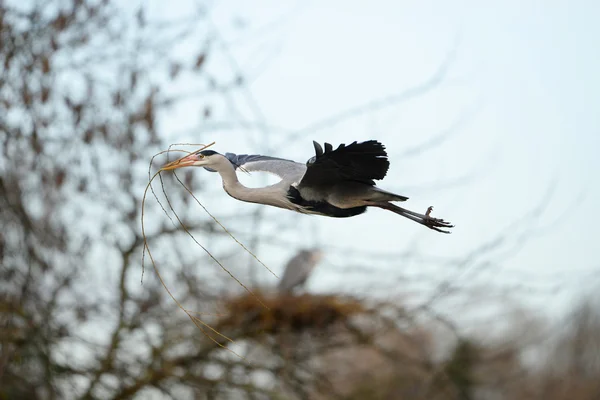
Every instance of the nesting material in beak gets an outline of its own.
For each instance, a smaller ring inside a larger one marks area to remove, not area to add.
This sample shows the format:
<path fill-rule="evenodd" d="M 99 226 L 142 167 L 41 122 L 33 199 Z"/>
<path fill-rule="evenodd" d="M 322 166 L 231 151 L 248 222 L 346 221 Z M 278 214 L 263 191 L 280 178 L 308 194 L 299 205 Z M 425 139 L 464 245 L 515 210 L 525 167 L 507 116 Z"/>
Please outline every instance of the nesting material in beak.
<path fill-rule="evenodd" d="M 172 170 L 188 166 L 193 165 L 193 163 L 199 160 L 197 153 L 215 144 L 215 142 L 211 143 L 207 145 L 196 144 L 202 147 L 194 152 L 187 155 L 179 159 L 165 165 L 159 170 L 161 171 Z M 193 145 L 188 143 L 180 143 L 177 145 Z"/>
<path fill-rule="evenodd" d="M 175 169 L 193 165 L 194 162 L 198 161 L 198 156 L 195 154 L 191 154 L 189 155 L 184 157 L 167 164 L 161 168 L 161 171 L 169 170 L 173 170 Z"/>

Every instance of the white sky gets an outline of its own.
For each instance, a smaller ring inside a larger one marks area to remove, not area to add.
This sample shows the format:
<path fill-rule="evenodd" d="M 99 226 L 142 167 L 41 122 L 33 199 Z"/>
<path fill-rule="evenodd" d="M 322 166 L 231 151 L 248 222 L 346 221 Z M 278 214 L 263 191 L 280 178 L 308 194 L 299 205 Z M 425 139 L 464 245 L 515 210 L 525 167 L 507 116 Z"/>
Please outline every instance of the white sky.
<path fill-rule="evenodd" d="M 344 123 L 306 134 L 304 138 L 282 147 L 285 137 L 275 130 L 250 132 L 244 129 L 215 131 L 198 129 L 198 103 L 181 109 L 162 125 L 169 142 L 190 141 L 217 142 L 213 149 L 222 152 L 269 154 L 304 161 L 313 155 L 312 140 L 348 143 L 355 140 L 378 139 L 386 145 L 392 166 L 381 187 L 411 197 L 405 206 L 421 212 L 434 204 L 434 214 L 457 224 L 452 236 L 441 235 L 382 210 L 372 210 L 359 217 L 342 219 L 294 216 L 295 229 L 280 234 L 301 245 L 315 244 L 314 229 L 319 243 L 386 253 L 417 246 L 422 253 L 449 256 L 464 255 L 524 215 L 543 200 L 549 203 L 538 225 L 553 226 L 487 275 L 486 279 L 513 278 L 531 283 L 548 278 L 565 286 L 568 298 L 596 285 L 600 274 L 596 227 L 600 222 L 595 205 L 600 204 L 600 159 L 595 155 L 600 149 L 600 77 L 600 31 L 597 20 L 600 3 L 592 1 L 346 1 L 302 2 L 265 0 L 218 2 L 211 15 L 239 68 L 249 74 L 249 91 L 233 100 L 244 121 L 258 121 L 295 131 L 342 111 L 411 88 L 429 79 L 454 47 L 456 52 L 445 80 L 427 95 Z M 240 204 L 221 191 L 218 175 L 206 177 L 214 195 L 202 200 L 217 217 L 234 209 L 250 211 L 255 205 Z M 342 251 L 332 251 L 309 285 L 316 291 L 343 286 L 339 274 L 333 277 L 326 269 L 351 261 Z M 440 133 L 464 116 L 469 117 L 454 136 L 440 147 L 415 157 L 402 156 L 403 152 Z M 269 265 L 279 265 L 291 255 L 280 248 L 273 252 L 264 249 L 259 255 Z M 216 56 L 210 63 L 211 70 L 229 75 L 232 59 Z M 178 7 L 155 5 L 165 15 L 185 13 L 185 0 Z M 266 215 L 276 221 L 289 211 L 269 209 Z M 230 22 L 235 15 L 246 21 L 246 29 L 239 30 Z M 467 175 L 472 179 L 463 185 L 446 185 Z M 247 232 L 250 226 L 238 227 L 230 220 L 227 227 Z M 550 184 L 555 183 L 552 197 L 544 199 Z M 280 22 L 265 30 L 259 29 L 273 20 Z M 442 277 L 448 272 L 427 270 Z M 193 133 L 179 134 L 194 126 Z M 268 140 L 268 146 L 260 145 L 260 140 Z M 261 232 L 270 233 L 268 223 Z"/>

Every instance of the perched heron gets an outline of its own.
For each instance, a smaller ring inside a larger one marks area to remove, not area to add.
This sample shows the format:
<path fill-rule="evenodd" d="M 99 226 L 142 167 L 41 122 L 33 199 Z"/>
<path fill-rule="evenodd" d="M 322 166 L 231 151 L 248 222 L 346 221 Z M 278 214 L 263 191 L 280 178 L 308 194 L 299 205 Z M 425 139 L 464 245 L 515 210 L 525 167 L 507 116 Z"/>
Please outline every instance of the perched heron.
<path fill-rule="evenodd" d="M 389 163 L 384 145 L 374 140 L 370 140 L 360 143 L 354 142 L 348 145 L 341 144 L 335 151 L 330 143 L 325 143 L 324 147 L 313 141 L 316 154 L 304 164 L 289 160 L 268 156 L 227 153 L 223 155 L 211 150 L 198 151 L 166 165 L 161 169 L 168 170 L 190 166 L 201 166 L 212 172 L 217 172 L 221 175 L 224 190 L 232 197 L 242 201 L 269 205 L 307 214 L 314 214 L 338 218 L 355 216 L 364 213 L 368 207 L 376 207 L 391 211 L 436 231 L 446 233 L 450 233 L 446 229 L 454 227 L 451 223 L 430 216 L 432 206 L 423 215 L 398 206 L 391 202 L 406 201 L 408 197 L 392 193 L 376 187 L 374 180 L 382 180 L 388 171 Z M 262 171 L 274 174 L 282 178 L 278 183 L 260 188 L 248 188 L 240 183 L 236 174 L 237 169 L 244 171 Z"/>
<path fill-rule="evenodd" d="M 301 250 L 287 262 L 283 276 L 280 281 L 278 286 L 280 293 L 290 293 L 297 287 L 304 285 L 315 267 L 320 261 L 323 255 L 322 251 L 316 249 L 312 250 Z"/>

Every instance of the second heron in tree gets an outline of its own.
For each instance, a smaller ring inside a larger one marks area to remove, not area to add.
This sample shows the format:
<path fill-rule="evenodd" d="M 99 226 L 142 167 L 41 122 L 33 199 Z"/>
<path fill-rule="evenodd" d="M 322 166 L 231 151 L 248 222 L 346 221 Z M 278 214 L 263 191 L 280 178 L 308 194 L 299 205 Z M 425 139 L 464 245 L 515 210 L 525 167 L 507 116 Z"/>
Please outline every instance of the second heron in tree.
<path fill-rule="evenodd" d="M 164 166 L 163 171 L 190 166 L 201 166 L 212 172 L 217 172 L 221 175 L 224 190 L 231 196 L 242 201 L 269 205 L 307 214 L 314 214 L 332 217 L 350 217 L 364 213 L 368 207 L 376 207 L 388 210 L 439 232 L 449 233 L 448 229 L 454 227 L 451 223 L 430 216 L 432 206 L 423 215 L 398 206 L 392 203 L 406 201 L 408 197 L 392 193 L 376 187 L 374 180 L 382 180 L 390 167 L 384 145 L 374 140 L 370 140 L 360 143 L 354 142 L 348 145 L 341 144 L 334 150 L 331 144 L 325 143 L 324 147 L 313 141 L 316 154 L 304 164 L 289 160 L 268 156 L 227 153 L 223 155 L 211 150 L 198 151 Z M 261 171 L 273 173 L 281 178 L 281 182 L 261 188 L 248 188 L 240 183 L 236 174 L 237 168 L 246 171 Z"/>
<path fill-rule="evenodd" d="M 318 249 L 305 249 L 299 251 L 296 255 L 291 258 L 286 265 L 283 276 L 280 281 L 278 286 L 279 292 L 283 294 L 290 293 L 296 288 L 301 287 L 306 283 L 316 265 L 320 262 L 323 256 L 323 252 Z"/>

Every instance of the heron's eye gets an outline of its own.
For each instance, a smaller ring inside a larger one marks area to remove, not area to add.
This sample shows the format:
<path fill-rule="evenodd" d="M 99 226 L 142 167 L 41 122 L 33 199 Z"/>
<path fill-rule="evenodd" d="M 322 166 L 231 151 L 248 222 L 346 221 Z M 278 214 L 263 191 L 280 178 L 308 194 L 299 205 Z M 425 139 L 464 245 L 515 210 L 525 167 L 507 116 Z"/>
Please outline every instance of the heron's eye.
<path fill-rule="evenodd" d="M 200 154 L 198 154 L 199 159 L 203 159 L 206 157 L 204 155 Z"/>

